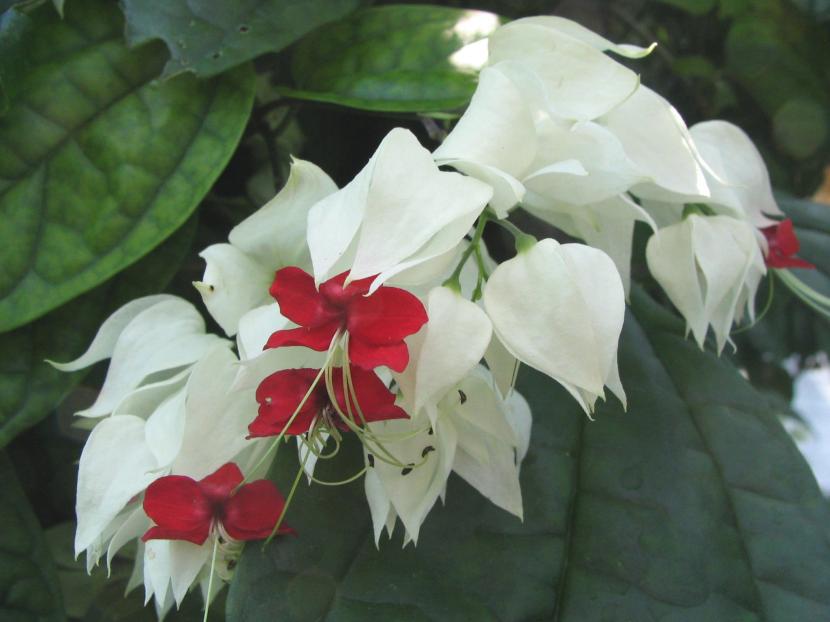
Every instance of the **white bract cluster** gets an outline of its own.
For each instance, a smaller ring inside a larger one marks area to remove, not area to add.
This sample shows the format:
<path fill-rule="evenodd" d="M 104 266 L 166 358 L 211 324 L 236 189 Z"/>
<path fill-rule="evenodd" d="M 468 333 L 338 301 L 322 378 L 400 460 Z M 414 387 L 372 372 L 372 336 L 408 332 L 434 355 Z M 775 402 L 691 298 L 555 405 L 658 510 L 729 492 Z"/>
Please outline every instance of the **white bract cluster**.
<path fill-rule="evenodd" d="M 286 186 L 268 203 L 230 232 L 229 243 L 210 246 L 200 253 L 207 263 L 202 281 L 195 283 L 209 313 L 236 344 L 205 332 L 205 324 L 190 303 L 165 294 L 132 301 L 106 321 L 86 355 L 59 368 L 70 371 L 110 357 L 109 372 L 97 402 L 78 415 L 99 418 L 82 454 L 78 486 L 76 553 L 86 551 L 89 568 L 146 532 L 152 523 L 141 503 L 149 484 L 170 474 L 200 479 L 233 460 L 247 476 L 262 475 L 286 434 L 296 436 L 301 468 L 312 482 L 326 446 L 352 431 L 364 443 L 363 481 L 377 541 L 401 519 L 405 542 L 417 542 L 422 524 L 454 471 L 496 505 L 521 518 L 520 467 L 531 439 L 531 409 L 513 386 L 521 362 L 558 381 L 590 417 L 608 390 L 625 405 L 626 397 L 617 364 L 617 347 L 624 320 L 635 220 L 653 230 L 646 253 L 649 267 L 702 346 L 710 325 L 721 348 L 734 321 L 753 311 L 754 294 L 765 271 L 763 237 L 756 232 L 778 214 L 762 159 L 746 135 L 727 122 L 713 121 L 688 129 L 675 109 L 612 56 L 641 57 L 651 50 L 615 44 L 573 22 L 552 16 L 518 20 L 497 30 L 489 39 L 489 59 L 468 109 L 440 147 L 432 154 L 406 129 L 393 129 L 357 176 L 340 190 L 318 166 L 295 158 Z M 197 582 L 207 591 L 210 542 L 152 539 L 140 544 L 135 576 L 163 614 Z M 532 239 L 505 219 L 518 205 L 587 244 Z M 516 238 L 517 255 L 497 265 L 490 258 L 481 235 L 488 224 L 507 227 Z M 225 538 L 218 568 L 223 579 L 239 548 Z"/>

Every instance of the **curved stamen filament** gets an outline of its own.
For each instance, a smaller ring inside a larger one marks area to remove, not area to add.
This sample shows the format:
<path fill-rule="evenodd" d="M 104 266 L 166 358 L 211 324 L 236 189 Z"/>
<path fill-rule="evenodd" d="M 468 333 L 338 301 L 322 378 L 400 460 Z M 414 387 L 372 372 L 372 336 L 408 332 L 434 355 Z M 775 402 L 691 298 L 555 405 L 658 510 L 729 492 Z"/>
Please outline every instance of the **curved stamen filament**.
<path fill-rule="evenodd" d="M 296 408 L 283 427 L 281 431 L 256 464 L 249 472 L 237 488 L 247 483 L 252 474 L 256 472 L 270 455 L 273 452 L 275 459 L 278 452 L 279 444 L 285 437 L 287 431 L 301 411 L 304 406 L 314 391 L 320 380 L 326 373 L 330 366 L 332 359 L 340 340 L 340 331 L 335 333 L 328 350 L 327 356 L 321 368 Z"/>

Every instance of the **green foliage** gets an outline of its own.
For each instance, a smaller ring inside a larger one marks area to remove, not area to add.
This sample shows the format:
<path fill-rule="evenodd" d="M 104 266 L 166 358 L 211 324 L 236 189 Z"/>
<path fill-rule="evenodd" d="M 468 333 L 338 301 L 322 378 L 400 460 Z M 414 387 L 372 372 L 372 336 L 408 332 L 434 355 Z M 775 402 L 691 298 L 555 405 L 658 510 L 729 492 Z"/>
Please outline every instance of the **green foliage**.
<path fill-rule="evenodd" d="M 767 403 L 725 360 L 704 352 L 684 338 L 676 320 L 636 290 L 633 295 L 637 318 L 628 315 L 621 346 L 620 365 L 630 401 L 627 413 L 616 403 L 603 405 L 591 423 L 562 389 L 535 373 L 525 374 L 520 384 L 535 413 L 531 450 L 521 470 L 525 515 L 523 523 L 493 506 L 455 477 L 450 481 L 446 507 L 435 506 L 424 525 L 417 547 L 400 548 L 400 535 L 376 549 L 361 486 L 301 488 L 287 517 L 300 536 L 280 538 L 263 553 L 257 544 L 247 548 L 228 599 L 228 620 L 238 622 L 273 617 L 288 621 L 393 619 L 402 622 L 428 620 L 552 620 L 580 622 L 653 619 L 727 622 L 817 620 L 830 619 L 830 548 L 826 531 L 830 513 L 808 468 Z M 275 479 L 284 487 L 298 466 L 283 454 Z M 355 458 L 339 472 L 341 477 L 360 467 Z"/>
<path fill-rule="evenodd" d="M 253 92 L 253 76 L 248 67 L 209 82 L 185 76 L 163 83 L 154 82 L 164 60 L 164 49 L 153 44 L 131 52 L 121 41 L 122 20 L 116 8 L 107 3 L 76 0 L 70 3 L 63 21 L 48 4 L 32 14 L 35 29 L 26 40 L 25 52 L 32 64 L 19 86 L 19 96 L 0 122 L 0 216 L 4 224 L 0 236 L 0 331 L 20 326 L 102 282 L 150 251 L 184 222 L 228 162 L 249 115 Z"/>
<path fill-rule="evenodd" d="M 359 7 L 363 0 L 278 0 L 226 2 L 218 3 L 212 0 L 193 0 L 186 2 L 170 2 L 166 0 L 120 0 L 127 22 L 127 39 L 133 46 L 154 39 L 162 39 L 170 50 L 171 58 L 164 68 L 164 76 L 168 77 L 186 71 L 191 71 L 203 77 L 215 75 L 264 53 L 278 51 L 289 45 L 314 28 L 343 17 Z"/>
<path fill-rule="evenodd" d="M 714 9 L 717 4 L 717 0 L 658 0 L 658 1 L 681 9 L 689 13 L 698 15 L 706 13 Z"/>
<path fill-rule="evenodd" d="M 5 453 L 0 452 L 0 618 L 5 622 L 59 622 L 65 619 L 54 565 L 40 527 L 19 484 L 13 467 Z"/>
<path fill-rule="evenodd" d="M 320 29 L 300 42 L 294 51 L 292 59 L 292 74 L 296 88 L 281 90 L 287 96 L 375 111 L 398 112 L 436 112 L 461 108 L 469 101 L 477 81 L 477 71 L 466 63 L 482 60 L 474 55 L 466 58 L 453 55 L 466 45 L 487 36 L 499 23 L 499 18 L 491 13 L 425 5 L 398 5 L 373 8 L 358 12 L 349 18 Z"/>
<path fill-rule="evenodd" d="M 190 249 L 196 224 L 194 220 L 140 261 L 104 284 L 51 312 L 34 322 L 0 336 L 0 447 L 4 446 L 23 430 L 35 424 L 48 414 L 85 375 L 85 371 L 68 374 L 55 369 L 44 360 L 69 361 L 80 354 L 92 340 L 98 328 L 108 315 L 127 302 L 141 296 L 156 293 L 166 286 Z"/>
<path fill-rule="evenodd" d="M 14 9 L 10 9 L 0 15 L 0 115 L 5 114 L 19 89 L 21 79 L 29 68 L 29 58 L 23 51 L 25 40 L 29 34 L 32 26 L 32 21 L 28 16 Z"/>

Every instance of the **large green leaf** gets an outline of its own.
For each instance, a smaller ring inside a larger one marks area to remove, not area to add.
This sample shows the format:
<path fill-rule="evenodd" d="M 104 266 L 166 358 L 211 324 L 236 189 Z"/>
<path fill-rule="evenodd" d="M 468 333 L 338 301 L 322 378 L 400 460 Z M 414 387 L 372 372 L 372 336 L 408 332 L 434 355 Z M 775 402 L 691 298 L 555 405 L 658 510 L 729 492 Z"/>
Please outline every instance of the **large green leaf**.
<path fill-rule="evenodd" d="M 120 0 L 127 22 L 127 37 L 131 44 L 139 44 L 152 39 L 162 39 L 169 48 L 171 57 L 164 69 L 164 77 L 190 70 L 200 76 L 212 76 L 267 52 L 278 51 L 289 45 L 314 28 L 343 17 L 359 7 L 364 0 L 241 0 L 222 2 L 211 0 L 190 0 L 186 2 L 171 2 L 167 0 Z"/>
<path fill-rule="evenodd" d="M 156 293 L 165 287 L 190 249 L 195 227 L 195 221 L 189 223 L 150 254 L 106 283 L 53 311 L 34 322 L 0 336 L 0 447 L 4 446 L 23 430 L 35 424 L 48 414 L 84 376 L 86 372 L 64 373 L 52 367 L 45 360 L 67 361 L 79 355 L 91 341 L 103 320 L 118 307 L 132 299 L 145 295 Z"/>
<path fill-rule="evenodd" d="M 562 622 L 684 621 L 751 622 L 817 622 L 830 619 L 830 513 L 806 464 L 763 398 L 726 362 L 686 341 L 675 319 L 635 290 L 633 294 L 639 320 L 627 317 L 620 353 L 622 376 L 630 399 L 627 413 L 617 403 L 602 405 L 591 423 L 560 387 L 535 373 L 525 374 L 520 385 L 535 413 L 531 449 L 521 471 L 525 518 L 523 523 L 492 506 L 456 477 L 450 480 L 446 506 L 434 508 L 422 529 L 417 547 L 400 547 L 400 536 L 375 548 L 362 486 L 301 488 L 286 518 L 300 535 L 279 539 L 264 552 L 255 544 L 246 550 L 229 594 L 228 615 L 231 622 L 332 620 L 481 621 L 556 620 Z M 284 459 L 276 471 L 278 484 L 287 485 L 297 461 Z"/>
<path fill-rule="evenodd" d="M 361 11 L 346 19 L 320 29 L 300 42 L 293 53 L 292 70 L 295 88 L 281 90 L 287 96 L 377 111 L 406 112 L 432 112 L 457 109 L 466 105 L 473 93 L 477 80 L 477 70 L 486 59 L 486 47 L 454 56 L 463 46 L 485 37 L 499 25 L 499 18 L 493 13 L 424 5 L 399 5 L 372 8 Z"/>
<path fill-rule="evenodd" d="M 64 619 L 60 593 L 54 564 L 37 520 L 22 490 L 10 461 L 4 452 L 0 452 L 0 618 L 5 622 L 58 622 Z"/>
<path fill-rule="evenodd" d="M 5 114 L 18 91 L 22 77 L 28 69 L 29 63 L 29 58 L 23 51 L 26 38 L 29 34 L 32 27 L 32 21 L 26 14 L 12 8 L 0 14 L 0 115 Z"/>
<path fill-rule="evenodd" d="M 207 82 L 187 75 L 164 83 L 154 81 L 166 57 L 163 47 L 155 44 L 131 51 L 121 42 L 122 18 L 113 3 L 73 0 L 62 21 L 52 6 L 44 5 L 33 14 L 34 31 L 25 41 L 31 65 L 7 114 L 0 119 L 0 255 L 0 332 L 24 324 L 100 283 L 150 251 L 185 221 L 224 167 L 238 141 L 249 114 L 253 95 L 253 76 L 249 67 Z"/>

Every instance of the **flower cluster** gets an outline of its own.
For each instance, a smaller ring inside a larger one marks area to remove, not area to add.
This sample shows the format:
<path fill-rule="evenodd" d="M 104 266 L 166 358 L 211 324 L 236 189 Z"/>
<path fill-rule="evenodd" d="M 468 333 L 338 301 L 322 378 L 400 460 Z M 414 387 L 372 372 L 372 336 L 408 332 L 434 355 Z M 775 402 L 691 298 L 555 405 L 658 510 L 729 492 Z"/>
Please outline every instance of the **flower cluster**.
<path fill-rule="evenodd" d="M 142 298 L 123 307 L 105 322 L 86 354 L 59 368 L 70 371 L 110 357 L 109 373 L 96 403 L 78 415 L 99 418 L 83 450 L 78 481 L 76 552 L 86 551 L 89 569 L 106 553 L 107 563 L 129 540 L 140 540 L 135 576 L 163 614 L 197 582 L 209 602 L 213 574 L 227 580 L 244 541 L 293 531 L 282 522 L 303 472 L 313 484 L 317 463 L 337 455 L 336 446 L 351 436 L 362 444 L 365 464 L 357 473 L 343 473 L 342 484 L 362 478 L 376 541 L 402 523 L 404 541 L 417 543 L 421 526 L 454 472 L 498 506 L 521 518 L 520 466 L 529 446 L 531 409 L 513 385 L 521 362 L 558 381 L 590 416 L 608 391 L 626 405 L 616 349 L 624 321 L 635 221 L 652 230 L 646 253 L 649 268 L 702 347 L 711 325 L 719 350 L 728 341 L 732 323 L 754 312 L 755 293 L 768 268 L 804 267 L 789 220 L 781 223 L 763 161 L 746 134 L 726 121 L 711 121 L 688 128 L 673 107 L 610 54 L 639 58 L 651 50 L 612 42 L 566 19 L 543 17 L 518 20 L 498 29 L 489 39 L 489 58 L 469 107 L 438 149 L 431 153 L 406 129 L 391 130 L 364 168 L 341 189 L 316 165 L 295 159 L 286 185 L 273 199 L 231 231 L 228 242 L 204 248 L 205 274 L 196 285 L 208 310 L 229 339 L 207 334 L 200 314 L 187 301 L 164 295 Z M 298 449 L 298 472 L 286 500 L 263 476 L 288 436 Z M 586 244 L 538 240 L 517 229 L 507 218 L 518 205 Z M 516 238 L 516 255 L 496 266 L 482 239 L 486 226 L 502 226 Z"/>

